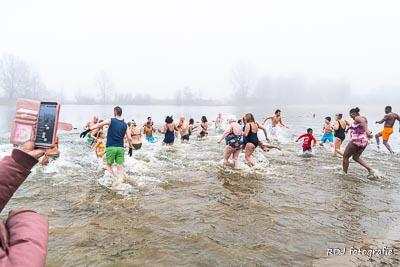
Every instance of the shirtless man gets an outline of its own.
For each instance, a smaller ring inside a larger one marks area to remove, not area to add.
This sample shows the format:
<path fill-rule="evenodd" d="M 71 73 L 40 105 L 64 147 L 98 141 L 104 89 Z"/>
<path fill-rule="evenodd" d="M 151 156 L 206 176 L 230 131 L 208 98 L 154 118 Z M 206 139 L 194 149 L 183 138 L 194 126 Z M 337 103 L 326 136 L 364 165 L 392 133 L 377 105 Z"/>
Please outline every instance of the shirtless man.
<path fill-rule="evenodd" d="M 144 133 L 146 136 L 146 140 L 151 143 L 154 143 L 155 141 L 153 134 L 157 129 L 152 126 L 151 123 L 152 122 L 147 122 L 145 127 L 144 128 Z"/>
<path fill-rule="evenodd" d="M 183 144 L 187 144 L 189 140 L 189 133 L 188 128 L 189 130 L 189 126 L 185 121 L 185 120 L 184 116 L 181 116 L 179 122 L 177 126 L 178 131 L 179 130 L 181 137 L 181 143 Z"/>
<path fill-rule="evenodd" d="M 99 118 L 95 115 L 92 120 L 87 122 L 84 127 L 84 130 L 87 130 L 92 126 L 98 123 L 99 122 Z M 92 136 L 90 132 L 89 133 L 87 136 L 87 142 L 90 144 L 94 143 L 92 142 L 94 141 Z"/>
<path fill-rule="evenodd" d="M 152 127 L 154 124 L 154 122 L 153 122 L 151 117 L 148 117 L 146 122 L 144 123 L 142 127 L 144 128 L 147 126 L 147 122 L 148 124 L 149 122 Z"/>
<path fill-rule="evenodd" d="M 275 136 L 276 134 L 276 126 L 284 127 L 289 128 L 289 127 L 285 125 L 282 121 L 281 112 L 278 108 L 275 112 L 275 115 L 271 115 L 271 116 L 264 117 L 263 125 L 265 124 L 267 120 L 271 119 L 272 121 L 272 123 L 271 134 Z"/>
<path fill-rule="evenodd" d="M 84 130 L 90 129 L 89 128 L 97 123 L 98 123 L 99 119 L 96 115 L 95 115 L 92 120 L 87 122 L 84 127 Z"/>
<path fill-rule="evenodd" d="M 379 137 L 383 136 L 382 137 L 383 139 L 383 143 L 389 151 L 389 152 L 393 154 L 394 153 L 390 146 L 388 142 L 389 138 L 389 137 L 393 132 L 393 127 L 395 123 L 396 120 L 399 120 L 400 123 L 400 116 L 397 114 L 392 112 L 392 107 L 390 106 L 386 106 L 385 108 L 385 112 L 386 114 L 382 120 L 378 121 L 376 121 L 377 124 L 381 124 L 384 123 L 384 127 L 383 131 L 380 132 L 375 135 L 376 140 L 378 148 L 380 148 L 379 145 L 380 145 L 380 141 Z M 400 128 L 399 131 L 400 133 Z"/>
<path fill-rule="evenodd" d="M 331 116 L 330 118 L 329 116 L 325 118 L 325 120 L 324 124 L 322 128 L 323 138 L 322 136 L 320 146 L 323 146 L 327 140 L 331 147 L 333 147 L 334 137 L 333 130 L 334 132 L 333 126 L 331 123 Z"/>
<path fill-rule="evenodd" d="M 216 117 L 214 124 L 216 130 L 217 129 L 221 128 L 222 122 L 223 122 L 222 113 L 218 113 L 217 119 Z"/>

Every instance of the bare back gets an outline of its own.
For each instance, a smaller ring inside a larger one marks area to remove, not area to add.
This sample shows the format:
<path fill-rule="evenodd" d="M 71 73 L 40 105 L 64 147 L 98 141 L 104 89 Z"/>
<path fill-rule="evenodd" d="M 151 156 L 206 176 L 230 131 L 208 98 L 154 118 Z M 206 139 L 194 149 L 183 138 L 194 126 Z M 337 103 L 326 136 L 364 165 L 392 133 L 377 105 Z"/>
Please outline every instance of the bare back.
<path fill-rule="evenodd" d="M 397 119 L 398 120 L 400 121 L 400 118 L 398 114 L 391 112 L 387 114 L 384 117 L 384 123 L 385 121 L 384 126 L 386 128 L 393 128 L 394 125 Z"/>

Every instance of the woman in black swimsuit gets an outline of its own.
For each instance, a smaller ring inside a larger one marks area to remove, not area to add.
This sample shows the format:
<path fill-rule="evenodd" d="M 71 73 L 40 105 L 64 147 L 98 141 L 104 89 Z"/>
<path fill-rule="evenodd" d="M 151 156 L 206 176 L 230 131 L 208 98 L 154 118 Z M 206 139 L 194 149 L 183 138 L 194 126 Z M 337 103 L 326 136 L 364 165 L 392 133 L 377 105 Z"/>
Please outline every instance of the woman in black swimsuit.
<path fill-rule="evenodd" d="M 252 156 L 252 155 L 256 148 L 259 144 L 259 139 L 257 133 L 260 127 L 261 128 L 263 129 L 267 139 L 268 139 L 266 129 L 257 123 L 256 124 L 253 114 L 249 113 L 245 115 L 246 123 L 247 121 L 244 131 L 243 135 L 246 137 L 244 142 L 245 156 L 246 161 L 248 162 L 250 166 L 254 166 L 256 163 Z"/>
<path fill-rule="evenodd" d="M 342 156 L 343 156 L 343 151 L 341 150 L 341 146 L 345 138 L 345 131 L 346 127 L 350 124 L 347 121 L 342 119 L 342 114 L 337 114 L 335 115 L 336 121 L 334 125 L 335 134 L 334 132 L 335 139 L 334 144 L 335 142 L 334 156 L 336 156 L 338 154 Z"/>

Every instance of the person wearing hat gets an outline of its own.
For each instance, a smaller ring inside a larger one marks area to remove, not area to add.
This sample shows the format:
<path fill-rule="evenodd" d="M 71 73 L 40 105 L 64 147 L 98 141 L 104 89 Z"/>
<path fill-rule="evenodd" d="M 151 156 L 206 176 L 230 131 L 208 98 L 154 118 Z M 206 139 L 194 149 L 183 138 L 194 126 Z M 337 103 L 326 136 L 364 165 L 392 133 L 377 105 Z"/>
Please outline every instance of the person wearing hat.
<path fill-rule="evenodd" d="M 331 116 L 330 118 L 329 116 L 325 118 L 325 122 L 322 129 L 323 137 L 322 135 L 320 146 L 323 146 L 324 143 L 328 141 L 328 142 L 332 148 L 333 147 L 334 139 L 333 131 L 334 131 L 333 125 L 331 123 Z"/>

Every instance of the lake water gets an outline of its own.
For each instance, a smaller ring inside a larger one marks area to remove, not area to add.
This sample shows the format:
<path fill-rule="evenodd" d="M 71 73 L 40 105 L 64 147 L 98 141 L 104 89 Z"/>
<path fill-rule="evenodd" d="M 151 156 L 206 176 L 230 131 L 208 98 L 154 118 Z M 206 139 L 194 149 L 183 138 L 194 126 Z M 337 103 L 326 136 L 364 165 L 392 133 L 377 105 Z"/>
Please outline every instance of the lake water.
<path fill-rule="evenodd" d="M 311 159 L 298 156 L 302 145 L 293 141 L 311 126 L 317 139 L 321 139 L 321 129 L 325 117 L 341 112 L 347 120 L 350 106 L 280 106 L 285 123 L 291 128 L 281 131 L 281 136 L 271 143 L 281 146 L 282 150 L 266 153 L 257 148 L 255 156 L 258 166 L 251 168 L 244 164 L 244 154 L 239 155 L 243 169 L 237 170 L 222 164 L 223 145 L 215 142 L 222 133 L 211 129 L 209 138 L 205 141 L 191 140 L 189 145 L 182 145 L 178 142 L 172 147 L 161 146 L 162 135 L 155 134 L 156 144 L 144 143 L 142 149 L 134 152 L 133 158 L 126 157 L 125 169 L 127 179 L 116 187 L 105 173 L 104 165 L 79 135 L 82 127 L 95 114 L 102 118 L 112 117 L 113 106 L 84 106 L 64 105 L 61 110 L 61 121 L 72 123 L 78 130 L 60 134 L 61 157 L 45 167 L 37 166 L 6 207 L 3 217 L 9 209 L 25 205 L 46 216 L 50 223 L 48 266 L 328 266 L 354 266 L 367 260 L 367 257 L 327 257 L 327 249 L 348 247 L 379 248 L 396 245 L 400 237 L 398 229 L 400 209 L 399 155 L 390 155 L 383 149 L 379 151 L 374 144 L 369 145 L 362 156 L 381 176 L 376 180 L 367 179 L 366 170 L 354 162 L 350 164 L 349 176 L 341 173 L 341 159 L 333 157 L 329 147 L 316 147 Z M 224 115 L 233 114 L 239 117 L 251 111 L 259 121 L 263 116 L 273 114 L 275 107 L 199 107 L 177 106 L 122 106 L 124 117 L 142 124 L 151 115 L 157 126 L 161 126 L 167 114 L 177 119 L 181 115 L 198 121 L 203 114 L 211 121 L 221 111 Z M 10 154 L 9 133 L 15 106 L 0 106 L 0 111 L 3 116 L 0 122 L 0 157 Z M 384 116 L 383 107 L 361 107 L 361 113 L 369 118 L 371 130 L 376 134 L 383 126 L 372 123 Z M 400 152 L 400 136 L 397 123 L 390 141 L 395 151 Z M 398 256 L 391 258 L 393 264 L 400 257 Z"/>

